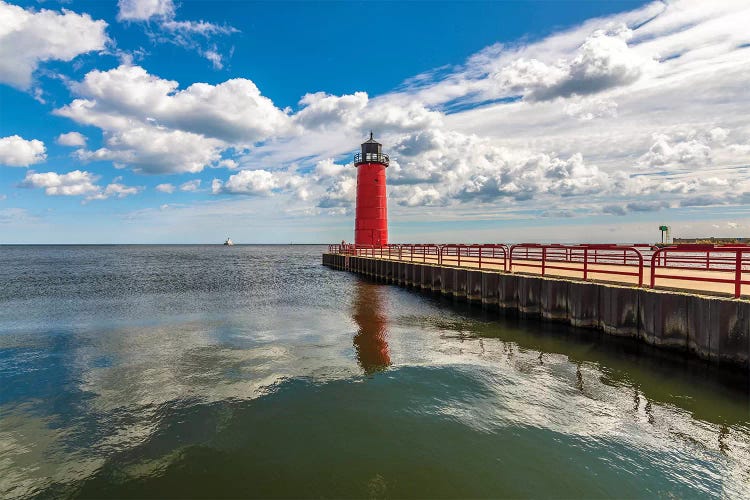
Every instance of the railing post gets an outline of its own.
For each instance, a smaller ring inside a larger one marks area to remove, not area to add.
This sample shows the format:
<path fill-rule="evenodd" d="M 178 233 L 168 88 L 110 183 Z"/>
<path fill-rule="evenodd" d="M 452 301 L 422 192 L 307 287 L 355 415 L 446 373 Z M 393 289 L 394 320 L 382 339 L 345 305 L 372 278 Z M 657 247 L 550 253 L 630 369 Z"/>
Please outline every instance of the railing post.
<path fill-rule="evenodd" d="M 643 286 L 643 257 L 641 253 L 637 249 L 633 249 L 635 250 L 639 260 L 639 267 L 638 284 L 639 288 Z"/>
<path fill-rule="evenodd" d="M 460 267 L 461 265 L 461 247 L 459 246 L 456 247 L 457 259 L 457 267 Z"/>
<path fill-rule="evenodd" d="M 547 249 L 544 245 L 542 248 L 542 258 L 541 271 L 541 275 L 544 276 L 545 274 L 546 254 L 546 249 Z"/>
<path fill-rule="evenodd" d="M 508 272 L 511 273 L 512 273 L 512 253 L 515 245 L 511 245 L 509 248 L 508 253 L 508 258 L 507 256 L 508 262 Z"/>
<path fill-rule="evenodd" d="M 736 251 L 736 258 L 735 267 L 736 265 L 735 274 L 735 292 L 734 294 L 735 298 L 740 298 L 741 294 L 742 276 L 742 250 L 738 249 Z"/>
<path fill-rule="evenodd" d="M 478 247 L 479 255 L 479 262 L 478 260 L 479 269 L 483 268 L 482 267 L 482 246 Z"/>
<path fill-rule="evenodd" d="M 650 287 L 651 289 L 655 288 L 655 276 L 657 263 L 657 259 L 661 259 L 661 254 L 660 256 L 661 249 L 657 249 L 653 254 L 651 259 L 650 282 Z"/>
<path fill-rule="evenodd" d="M 588 248 L 584 246 L 583 253 L 583 280 L 586 281 L 588 280 Z"/>

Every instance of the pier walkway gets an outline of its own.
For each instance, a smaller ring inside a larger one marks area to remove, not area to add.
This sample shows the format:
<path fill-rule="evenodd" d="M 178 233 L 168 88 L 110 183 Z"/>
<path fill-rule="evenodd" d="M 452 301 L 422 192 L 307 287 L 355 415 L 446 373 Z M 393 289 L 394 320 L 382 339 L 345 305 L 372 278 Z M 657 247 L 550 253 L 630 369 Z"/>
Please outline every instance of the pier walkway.
<path fill-rule="evenodd" d="M 750 296 L 750 245 L 682 245 L 657 248 L 649 245 L 627 245 L 603 244 L 599 245 L 485 244 L 464 245 L 460 244 L 398 244 L 378 247 L 346 245 L 329 245 L 329 253 L 471 269 L 492 270 L 517 274 L 536 275 L 688 292 L 701 294 L 730 296 L 736 298 Z"/>

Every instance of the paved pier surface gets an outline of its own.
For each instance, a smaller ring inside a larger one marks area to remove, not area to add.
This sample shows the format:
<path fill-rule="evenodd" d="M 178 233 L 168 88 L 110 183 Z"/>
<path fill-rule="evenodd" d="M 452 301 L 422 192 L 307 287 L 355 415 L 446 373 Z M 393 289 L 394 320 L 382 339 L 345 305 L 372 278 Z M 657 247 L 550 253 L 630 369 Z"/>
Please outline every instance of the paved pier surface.
<path fill-rule="evenodd" d="M 733 296 L 735 288 L 733 281 L 736 274 L 732 271 L 710 271 L 694 269 L 659 268 L 659 274 L 667 274 L 675 279 L 663 278 L 656 278 L 655 283 L 656 288 L 716 295 L 724 295 Z M 638 282 L 638 276 L 610 274 L 611 271 L 637 273 L 639 267 L 632 265 L 588 264 L 588 280 L 626 285 L 637 286 Z M 552 266 L 557 265 L 579 269 L 573 270 L 546 269 L 543 276 L 583 279 L 583 264 L 578 262 L 564 262 L 546 261 L 547 265 Z M 540 261 L 533 261 L 513 259 L 513 274 L 541 275 Z M 411 260 L 408 255 L 401 258 L 385 256 L 381 259 L 437 265 L 438 261 L 436 256 L 426 256 L 424 260 L 421 255 Z M 502 271 L 502 264 L 498 264 L 483 262 L 480 269 Z M 644 263 L 643 286 L 649 287 L 650 267 Z M 721 283 L 691 279 L 678 279 L 681 278 L 708 278 L 718 280 L 724 279 L 731 282 Z M 479 269 L 478 263 L 462 261 L 460 267 Z M 750 295 L 750 285 L 742 285 L 742 296 Z"/>
<path fill-rule="evenodd" d="M 459 268 L 427 262 L 406 262 L 402 260 L 325 253 L 322 264 L 336 269 L 347 270 L 382 281 L 440 294 L 520 316 L 567 323 L 573 326 L 598 329 L 610 335 L 631 337 L 651 345 L 691 353 L 703 359 L 746 369 L 750 368 L 750 300 L 739 299 L 633 286 L 633 282 L 625 280 L 624 285 L 577 280 L 575 276 L 552 277 L 490 269 Z M 521 261 L 514 260 L 514 269 Z"/>

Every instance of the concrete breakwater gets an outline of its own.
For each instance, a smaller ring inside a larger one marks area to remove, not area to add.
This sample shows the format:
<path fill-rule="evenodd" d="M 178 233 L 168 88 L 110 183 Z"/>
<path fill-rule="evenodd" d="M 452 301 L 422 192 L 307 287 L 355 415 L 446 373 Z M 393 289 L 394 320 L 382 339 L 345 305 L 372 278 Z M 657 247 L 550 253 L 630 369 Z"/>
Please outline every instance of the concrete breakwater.
<path fill-rule="evenodd" d="M 598 329 L 609 335 L 631 337 L 651 345 L 687 352 L 709 361 L 746 369 L 750 368 L 750 301 L 659 290 L 501 272 L 480 270 L 324 253 L 321 262 L 331 268 L 349 271 L 388 283 L 441 294 L 491 309 L 498 309 L 502 313 L 565 323 L 578 327 Z"/>

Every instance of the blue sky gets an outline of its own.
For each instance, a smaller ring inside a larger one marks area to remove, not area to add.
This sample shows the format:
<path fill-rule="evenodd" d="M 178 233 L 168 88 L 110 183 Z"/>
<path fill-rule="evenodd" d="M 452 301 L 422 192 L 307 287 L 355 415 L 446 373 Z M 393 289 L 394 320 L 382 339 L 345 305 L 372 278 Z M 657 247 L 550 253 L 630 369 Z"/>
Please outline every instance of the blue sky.
<path fill-rule="evenodd" d="M 391 241 L 656 241 L 658 224 L 670 224 L 676 236 L 748 236 L 750 125 L 748 6 L 742 1 L 610 2 L 213 2 L 157 0 L 0 2 L 0 15 L 9 22 L 0 37 L 0 243 L 156 243 L 217 242 L 228 236 L 245 243 L 326 242 L 353 238 L 354 175 L 350 157 L 371 128 L 395 161 L 388 170 Z"/>

